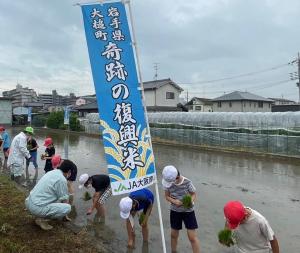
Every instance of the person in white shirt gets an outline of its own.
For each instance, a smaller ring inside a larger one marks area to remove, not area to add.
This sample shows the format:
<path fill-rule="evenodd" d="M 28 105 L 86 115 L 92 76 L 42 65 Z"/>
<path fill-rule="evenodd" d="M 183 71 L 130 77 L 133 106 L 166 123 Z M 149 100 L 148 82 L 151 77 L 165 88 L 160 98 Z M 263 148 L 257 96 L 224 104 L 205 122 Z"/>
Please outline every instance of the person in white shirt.
<path fill-rule="evenodd" d="M 67 215 L 71 212 L 71 206 L 69 203 L 69 194 L 67 184 L 67 179 L 71 176 L 71 171 L 75 165 L 68 160 L 64 160 L 58 169 L 52 170 L 44 175 L 35 186 L 31 191 L 28 197 L 26 198 L 25 203 L 27 210 L 36 218 L 34 222 L 44 230 L 49 230 L 53 228 L 50 224 L 48 224 L 49 219 L 63 219 L 66 221 L 70 220 Z"/>
<path fill-rule="evenodd" d="M 11 178 L 15 180 L 17 183 L 21 183 L 21 177 L 23 174 L 23 170 L 24 172 L 23 166 L 24 158 L 29 159 L 31 158 L 29 151 L 27 149 L 27 140 L 28 140 L 30 136 L 34 134 L 34 131 L 32 127 L 26 127 L 23 131 L 13 138 L 9 152 L 7 164 L 10 169 L 11 173 Z"/>
<path fill-rule="evenodd" d="M 274 233 L 266 218 L 258 212 L 254 210 L 249 207 L 245 207 L 240 201 L 230 201 L 225 204 L 224 209 L 224 213 L 226 220 L 226 228 L 233 230 L 233 237 L 235 241 L 235 246 L 238 253 L 279 253 L 279 245 Z"/>

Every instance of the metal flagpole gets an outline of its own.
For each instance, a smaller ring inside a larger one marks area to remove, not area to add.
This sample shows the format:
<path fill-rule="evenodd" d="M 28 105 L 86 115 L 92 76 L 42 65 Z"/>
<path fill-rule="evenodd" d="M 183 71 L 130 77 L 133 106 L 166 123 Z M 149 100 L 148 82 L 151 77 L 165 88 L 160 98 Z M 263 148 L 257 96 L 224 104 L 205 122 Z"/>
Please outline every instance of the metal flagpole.
<path fill-rule="evenodd" d="M 132 42 L 135 49 L 138 73 L 142 90 L 141 90 L 143 105 L 144 105 L 145 117 L 147 125 L 148 132 L 148 136 L 150 140 L 150 143 L 152 151 L 153 152 L 150 130 L 147 114 L 147 109 L 146 111 L 144 92 L 142 79 L 139 58 L 138 49 L 137 47 L 135 34 L 133 22 L 133 16 L 132 14 L 130 0 L 126 0 L 122 2 L 125 4 L 128 4 L 130 19 L 131 26 L 132 32 L 133 42 Z M 166 253 L 166 246 L 164 232 L 162 217 L 160 201 L 158 186 L 157 180 L 156 180 L 155 184 L 156 196 L 157 196 L 158 212 L 159 216 L 160 224 L 161 235 L 162 239 L 163 253 Z M 157 179 L 157 175 L 156 178 Z"/>
<path fill-rule="evenodd" d="M 65 159 L 68 159 L 69 157 L 69 139 L 70 131 L 70 127 L 68 124 L 67 133 L 67 138 L 65 139 L 67 139 L 65 147 Z"/>

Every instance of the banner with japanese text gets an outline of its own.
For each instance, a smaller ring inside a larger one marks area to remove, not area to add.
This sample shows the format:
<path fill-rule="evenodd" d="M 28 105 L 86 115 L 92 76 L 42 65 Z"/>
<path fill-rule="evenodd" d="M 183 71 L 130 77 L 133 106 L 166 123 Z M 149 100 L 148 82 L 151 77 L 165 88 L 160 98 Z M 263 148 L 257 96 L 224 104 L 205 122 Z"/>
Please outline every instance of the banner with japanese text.
<path fill-rule="evenodd" d="M 122 2 L 86 5 L 81 5 L 90 61 L 96 93 L 98 105 L 108 171 L 111 181 L 112 192 L 115 195 L 123 194 L 147 187 L 154 183 L 156 176 L 153 153 L 151 145 L 150 133 L 148 131 L 142 99 L 141 89 L 138 80 L 133 47 L 126 12 L 126 8 Z"/>
<path fill-rule="evenodd" d="M 32 120 L 32 107 L 28 107 L 28 120 L 27 120 L 30 124 Z"/>
<path fill-rule="evenodd" d="M 70 107 L 69 109 L 66 105 L 66 107 L 64 107 L 64 123 L 65 125 L 69 125 L 70 117 Z"/>

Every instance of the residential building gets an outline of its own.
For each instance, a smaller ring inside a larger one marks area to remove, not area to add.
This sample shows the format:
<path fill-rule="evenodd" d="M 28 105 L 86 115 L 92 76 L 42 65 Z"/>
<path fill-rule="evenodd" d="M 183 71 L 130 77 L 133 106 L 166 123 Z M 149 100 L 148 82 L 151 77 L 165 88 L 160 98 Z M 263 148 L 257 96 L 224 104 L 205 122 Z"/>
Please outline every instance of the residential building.
<path fill-rule="evenodd" d="M 53 112 L 64 111 L 65 106 L 59 105 L 52 105 L 48 106 L 47 110 L 50 112 Z"/>
<path fill-rule="evenodd" d="M 180 103 L 179 96 L 183 89 L 169 78 L 165 79 L 145 82 L 143 83 L 145 99 L 146 106 L 148 111 L 170 111 L 183 110 L 177 106 Z"/>
<path fill-rule="evenodd" d="M 185 109 L 180 102 L 179 95 L 184 90 L 170 79 L 164 79 L 162 80 L 152 81 L 143 83 L 145 97 L 145 101 L 147 109 L 147 111 L 182 111 Z M 80 117 L 84 117 L 87 113 L 91 113 L 98 112 L 98 107 L 96 99 L 94 96 L 87 96 L 85 97 L 81 97 L 75 101 L 77 106 L 72 109 L 77 110 Z"/>
<path fill-rule="evenodd" d="M 271 112 L 271 108 L 272 106 L 273 100 L 266 98 L 247 92 L 244 92 L 237 91 L 212 99 L 213 105 L 213 111 L 216 112 Z"/>
<path fill-rule="evenodd" d="M 76 103 L 77 98 L 74 93 L 70 93 L 70 94 L 66 96 L 62 96 L 61 106 L 62 105 L 68 106 L 71 105 L 75 105 Z"/>
<path fill-rule="evenodd" d="M 293 105 L 297 103 L 294 101 L 282 98 L 268 98 L 274 101 L 273 105 Z"/>
<path fill-rule="evenodd" d="M 300 111 L 300 104 L 294 103 L 296 104 L 292 104 L 278 105 L 272 105 L 272 112 L 281 112 L 296 111 Z"/>
<path fill-rule="evenodd" d="M 75 105 L 77 99 L 74 93 L 70 93 L 69 95 L 65 96 L 59 95 L 56 90 L 52 90 L 52 93 L 50 94 L 39 94 L 39 102 L 43 103 L 45 108 L 47 108 L 53 106 L 64 106 Z"/>
<path fill-rule="evenodd" d="M 52 94 L 39 94 L 38 97 L 38 101 L 43 104 L 45 108 L 48 108 L 49 106 L 53 105 L 53 98 Z"/>
<path fill-rule="evenodd" d="M 195 97 L 193 97 L 189 102 L 185 104 L 185 107 L 187 107 L 189 112 L 212 112 L 213 110 L 213 103 L 211 100 L 211 99 Z"/>
<path fill-rule="evenodd" d="M 44 104 L 40 102 L 32 102 L 24 104 L 24 107 L 28 107 L 26 108 L 30 107 L 32 108 L 32 112 L 39 112 L 43 110 L 44 108 Z"/>
<path fill-rule="evenodd" d="M 56 90 L 52 90 L 52 93 L 44 94 L 39 94 L 39 101 L 44 104 L 45 108 L 48 108 L 50 106 L 58 106 L 63 105 L 63 96 L 58 94 Z"/>
<path fill-rule="evenodd" d="M 77 106 L 78 106 L 94 102 L 96 101 L 96 96 L 84 96 L 77 98 L 75 104 Z"/>
<path fill-rule="evenodd" d="M 98 108 L 97 101 L 95 101 L 93 102 L 81 105 L 78 106 L 73 108 L 74 111 L 78 111 L 78 116 L 80 117 L 84 117 L 89 113 L 98 113 Z"/>
<path fill-rule="evenodd" d="M 12 125 L 12 99 L 7 97 L 0 97 L 0 125 Z"/>
<path fill-rule="evenodd" d="M 18 84 L 17 84 L 16 88 L 12 90 L 3 92 L 3 97 L 13 98 L 12 99 L 12 108 L 24 106 L 24 104 L 31 102 L 37 102 L 38 99 L 37 96 L 36 92 L 34 90 L 27 87 L 22 87 L 22 85 Z"/>

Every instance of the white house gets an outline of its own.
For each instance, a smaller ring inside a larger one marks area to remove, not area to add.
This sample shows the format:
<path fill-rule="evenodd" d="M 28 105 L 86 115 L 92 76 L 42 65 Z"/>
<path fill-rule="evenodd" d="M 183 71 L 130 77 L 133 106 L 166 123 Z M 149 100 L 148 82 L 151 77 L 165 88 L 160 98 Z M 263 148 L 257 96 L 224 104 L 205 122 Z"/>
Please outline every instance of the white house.
<path fill-rule="evenodd" d="M 185 106 L 187 107 L 189 112 L 212 112 L 213 110 L 213 103 L 211 100 L 211 99 L 195 97 L 193 97 Z"/>
<path fill-rule="evenodd" d="M 212 99 L 213 105 L 213 111 L 216 112 L 271 112 L 272 104 L 274 101 L 270 99 L 259 96 L 256 95 L 248 92 L 244 92 L 236 91 L 231 93 Z"/>
<path fill-rule="evenodd" d="M 180 103 L 179 96 L 183 89 L 170 79 L 164 79 L 160 80 L 150 81 L 143 83 L 145 98 L 146 108 L 147 106 L 147 111 L 173 111 L 180 110 L 177 105 Z"/>
<path fill-rule="evenodd" d="M 78 98 L 75 103 L 76 106 L 84 105 L 87 104 L 92 103 L 96 101 L 96 96 L 83 96 L 79 98 Z"/>

